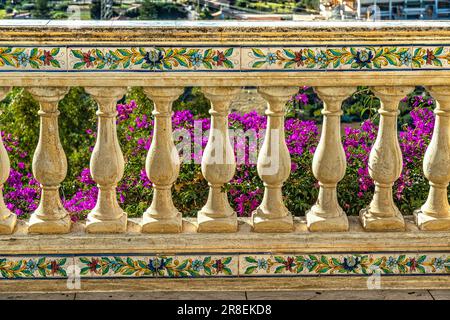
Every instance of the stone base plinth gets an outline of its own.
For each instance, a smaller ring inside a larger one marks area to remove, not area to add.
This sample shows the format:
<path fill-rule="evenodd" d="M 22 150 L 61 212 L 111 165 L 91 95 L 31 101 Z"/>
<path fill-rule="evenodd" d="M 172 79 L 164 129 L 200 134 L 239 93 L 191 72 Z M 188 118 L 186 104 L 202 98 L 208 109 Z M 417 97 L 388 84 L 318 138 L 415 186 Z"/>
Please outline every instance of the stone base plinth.
<path fill-rule="evenodd" d="M 17 218 L 18 217 L 14 214 L 10 214 L 7 219 L 1 220 L 0 221 L 0 234 L 11 234 L 14 230 L 16 224 Z"/>
<path fill-rule="evenodd" d="M 237 218 L 235 214 L 231 216 L 223 218 L 213 218 L 206 215 L 200 211 L 197 218 L 198 227 L 197 232 L 204 233 L 229 233 L 236 232 L 238 227 Z"/>
<path fill-rule="evenodd" d="M 283 233 L 292 232 L 294 229 L 293 218 L 291 214 L 289 214 L 285 217 L 276 219 L 264 217 L 263 215 L 259 215 L 255 210 L 252 215 L 253 229 L 254 232 L 267 233 Z"/>
<path fill-rule="evenodd" d="M 2 292 L 35 292 L 50 291 L 54 292 L 109 291 L 186 291 L 205 290 L 209 291 L 306 290 L 411 289 L 450 289 L 450 278 L 444 262 L 450 259 L 450 231 L 427 232 L 418 229 L 412 216 L 405 217 L 406 229 L 400 232 L 367 232 L 363 230 L 357 217 L 349 216 L 349 232 L 335 232 L 313 233 L 308 231 L 304 217 L 294 219 L 294 230 L 289 233 L 277 233 L 265 234 L 252 232 L 252 218 L 238 218 L 238 229 L 236 233 L 197 233 L 195 226 L 197 220 L 193 218 L 183 219 L 182 232 L 178 234 L 146 234 L 140 232 L 141 219 L 129 219 L 126 233 L 114 235 L 106 234 L 86 234 L 84 222 L 74 223 L 71 234 L 31 236 L 27 234 L 27 222 L 19 219 L 13 235 L 0 235 L 0 255 L 5 261 L 0 278 Z M 79 289 L 69 289 L 67 279 L 74 270 L 83 270 Z M 381 275 L 380 282 L 374 282 L 370 276 L 374 271 Z M 20 267 L 28 264 L 42 266 L 31 271 Z M 395 261 L 379 269 L 379 261 Z M 399 268 L 399 264 L 406 266 L 404 270 Z M 111 264 L 117 266 L 107 268 Z"/>
<path fill-rule="evenodd" d="M 28 228 L 28 233 L 43 234 L 60 234 L 69 233 L 71 228 L 71 220 L 69 214 L 62 219 L 56 220 L 42 220 L 37 216 L 32 214 L 29 221 Z"/>
<path fill-rule="evenodd" d="M 147 214 L 144 214 L 141 225 L 141 232 L 146 233 L 180 233 L 182 229 L 182 217 L 180 212 L 174 218 L 168 219 L 162 219 L 156 218 Z"/>
<path fill-rule="evenodd" d="M 365 208 L 360 211 L 359 215 L 361 224 L 366 231 L 376 231 L 380 232 L 399 231 L 405 231 L 405 223 L 403 217 L 397 209 L 396 215 L 392 217 L 378 217 L 374 215 L 370 212 L 368 208 Z"/>
<path fill-rule="evenodd" d="M 314 232 L 343 232 L 348 231 L 349 225 L 347 215 L 343 214 L 337 217 L 327 218 L 322 217 L 317 215 L 311 209 L 306 215 L 307 226 L 309 231 Z"/>
<path fill-rule="evenodd" d="M 419 209 L 420 210 L 417 210 L 413 213 L 415 221 L 417 225 L 420 230 L 429 231 L 443 231 L 450 230 L 450 217 L 444 217 L 446 218 L 438 217 L 440 218 L 430 216 L 424 213 Z"/>
<path fill-rule="evenodd" d="M 127 215 L 124 213 L 119 219 L 113 220 L 100 220 L 95 218 L 89 217 L 86 222 L 86 229 L 85 229 L 87 233 L 122 233 L 126 232 L 127 228 Z"/>

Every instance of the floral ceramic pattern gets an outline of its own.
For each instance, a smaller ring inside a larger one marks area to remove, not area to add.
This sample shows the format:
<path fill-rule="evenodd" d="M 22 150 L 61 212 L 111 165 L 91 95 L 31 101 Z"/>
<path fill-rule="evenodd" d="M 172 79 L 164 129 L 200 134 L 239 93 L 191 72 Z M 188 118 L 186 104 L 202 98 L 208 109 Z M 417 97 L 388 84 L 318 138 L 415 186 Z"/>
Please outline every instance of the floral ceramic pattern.
<path fill-rule="evenodd" d="M 67 277 L 66 268 L 69 263 L 67 262 L 67 258 L 53 257 L 28 257 L 30 258 L 23 257 L 18 259 L 16 258 L 8 258 L 0 257 L 0 278 L 32 278 L 39 277 L 37 278 L 60 277 Z"/>
<path fill-rule="evenodd" d="M 425 68 L 429 66 L 435 66 L 442 67 L 450 61 L 450 53 L 448 49 L 443 47 L 418 48 L 404 47 L 384 47 L 368 46 L 366 47 L 353 47 L 293 48 L 269 48 L 267 49 L 255 48 L 248 49 L 247 54 L 250 58 L 245 66 L 249 69 L 309 69 L 364 70 L 389 68 L 390 69 L 419 68 Z"/>
<path fill-rule="evenodd" d="M 211 276 L 224 276 L 237 275 L 237 258 L 230 256 L 200 256 L 196 257 L 188 256 L 158 256 L 138 257 L 103 256 L 99 257 L 78 257 L 81 276 L 107 276 L 124 277 L 128 276 L 147 277 L 188 277 Z"/>
<path fill-rule="evenodd" d="M 52 48 L 26 48 L 4 47 L 0 47 L 0 70 L 8 68 L 13 69 L 62 69 L 65 64 L 65 47 L 62 51 L 60 47 Z"/>
<path fill-rule="evenodd" d="M 117 255 L 67 256 L 24 257 L 16 256 L 0 257 L 0 280 L 15 279 L 66 278 L 70 272 L 78 272 L 82 278 L 124 278 L 143 277 L 156 278 L 215 277 L 232 276 L 236 277 L 269 276 L 275 277 L 294 276 L 298 277 L 316 275 L 330 276 L 337 275 L 356 275 L 367 276 L 374 273 L 398 275 L 450 275 L 450 253 L 429 253 L 409 254 L 405 253 L 367 254 L 292 254 L 278 255 L 266 254 L 196 255 L 136 255 L 129 256 Z"/>
<path fill-rule="evenodd" d="M 230 69 L 239 68 L 239 58 L 235 59 L 240 48 L 163 48 L 159 47 L 153 48 L 133 47 L 131 48 L 70 48 L 71 68 L 77 70 L 89 69 L 106 70 L 126 70 L 130 69 L 153 70 L 157 70 L 164 71 L 178 69 L 187 69 L 191 70 L 200 69 L 210 70 L 217 69 Z"/>
<path fill-rule="evenodd" d="M 312 255 L 276 255 L 246 256 L 241 259 L 241 272 L 245 275 L 318 275 L 351 274 L 368 275 L 378 272 L 382 274 L 446 274 L 450 273 L 450 256 L 441 254 L 420 254 L 416 255 L 400 254 L 359 254 L 337 255 Z"/>
<path fill-rule="evenodd" d="M 268 47 L 170 47 L 26 47 L 20 47 L 0 46 L 0 71 L 70 71 L 74 72 L 83 71 L 169 71 L 246 71 L 250 70 L 295 71 L 323 71 L 327 70 L 346 71 L 364 71 L 389 69 L 390 70 L 446 69 L 450 68 L 450 46 L 443 45 L 411 46 L 388 46 L 373 45 L 361 46 L 341 46 Z"/>

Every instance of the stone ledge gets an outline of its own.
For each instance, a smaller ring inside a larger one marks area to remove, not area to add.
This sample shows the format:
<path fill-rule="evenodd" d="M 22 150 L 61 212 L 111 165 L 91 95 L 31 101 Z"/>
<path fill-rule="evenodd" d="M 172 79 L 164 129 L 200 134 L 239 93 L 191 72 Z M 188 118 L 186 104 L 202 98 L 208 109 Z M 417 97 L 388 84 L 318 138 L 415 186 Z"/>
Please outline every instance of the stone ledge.
<path fill-rule="evenodd" d="M 368 290 L 367 277 L 343 277 L 286 278 L 282 279 L 265 278 L 261 279 L 256 278 L 238 279 L 152 279 L 116 279 L 96 280 L 86 279 L 82 280 L 80 289 L 68 289 L 66 280 L 41 281 L 31 280 L 0 280 L 1 292 L 16 293 L 25 292 L 29 293 L 50 292 L 63 292 L 67 293 L 84 292 L 132 292 L 183 291 L 259 291 L 273 290 L 278 292 L 282 291 L 309 290 L 325 290 L 329 291 L 346 290 Z M 400 290 L 405 289 L 411 290 L 430 289 L 450 289 L 449 276 L 427 276 L 419 278 L 415 276 L 396 277 L 382 277 L 380 289 Z"/>
<path fill-rule="evenodd" d="M 179 234 L 140 234 L 140 219 L 129 219 L 128 228 L 126 234 L 85 234 L 84 223 L 74 223 L 71 234 L 59 235 L 27 235 L 27 222 L 20 221 L 13 235 L 0 237 L 0 284 L 3 291 L 52 291 L 67 292 L 67 279 L 76 274 L 80 276 L 83 291 L 109 291 L 142 290 L 147 291 L 170 290 L 182 291 L 209 290 L 312 290 L 367 289 L 368 282 L 375 273 L 380 275 L 382 289 L 437 289 L 450 288 L 450 232 L 427 232 L 418 230 L 412 216 L 405 217 L 407 227 L 405 232 L 365 232 L 356 217 L 349 217 L 350 232 L 332 233 L 312 233 L 307 231 L 305 217 L 295 218 L 295 232 L 280 234 L 269 233 L 261 234 L 252 232 L 249 218 L 239 218 L 239 232 L 232 234 L 196 234 L 195 218 L 183 219 L 183 232 Z"/>
<path fill-rule="evenodd" d="M 312 233 L 307 231 L 305 217 L 295 218 L 295 231 L 291 233 L 277 234 L 272 233 L 266 234 L 251 232 L 250 218 L 239 218 L 239 229 L 237 233 L 220 233 L 204 234 L 196 233 L 195 218 L 183 219 L 183 230 L 181 234 L 144 234 L 140 233 L 139 219 L 129 219 L 127 232 L 123 234 L 84 234 L 84 223 L 73 224 L 71 233 L 62 235 L 35 235 L 27 234 L 27 226 L 25 221 L 19 221 L 15 231 L 12 235 L 0 235 L 0 254 L 53 254 L 58 253 L 77 254 L 100 253 L 155 253 L 174 254 L 198 252 L 203 253 L 253 253 L 258 252 L 285 253 L 376 252 L 417 252 L 450 251 L 450 232 L 441 231 L 437 232 L 419 231 L 412 216 L 405 217 L 407 227 L 405 232 L 365 232 L 362 228 L 357 217 L 349 217 L 350 230 L 346 232 L 334 233 Z"/>
<path fill-rule="evenodd" d="M 235 21 L 207 22 L 171 21 L 167 22 L 157 21 L 56 21 L 39 20 L 22 21 L 0 20 L 0 42 L 10 42 L 26 44 L 31 42 L 48 43 L 92 43 L 90 42 L 147 44 L 162 43 L 195 43 L 201 41 L 205 43 L 248 43 L 253 44 L 263 41 L 267 43 L 303 43 L 308 42 L 329 44 L 334 43 L 345 43 L 350 40 L 361 41 L 387 41 L 398 43 L 426 42 L 437 39 L 445 41 L 450 39 L 450 26 L 447 22 L 437 21 L 365 22 L 313 22 L 289 21 L 253 22 Z"/>

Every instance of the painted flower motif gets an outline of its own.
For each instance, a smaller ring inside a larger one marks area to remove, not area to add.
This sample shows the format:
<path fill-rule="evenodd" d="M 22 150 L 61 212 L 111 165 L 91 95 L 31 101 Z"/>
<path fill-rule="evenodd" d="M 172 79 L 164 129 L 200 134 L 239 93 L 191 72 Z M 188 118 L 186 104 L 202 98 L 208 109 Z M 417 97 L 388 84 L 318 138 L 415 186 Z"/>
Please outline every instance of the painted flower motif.
<path fill-rule="evenodd" d="M 277 61 L 277 57 L 275 53 L 268 53 L 266 57 L 266 62 L 270 63 L 269 64 L 269 65 L 273 64 Z"/>
<path fill-rule="evenodd" d="M 26 264 L 27 269 L 32 273 L 36 270 L 37 270 L 37 265 L 35 261 L 30 259 Z"/>
<path fill-rule="evenodd" d="M 220 51 L 217 51 L 216 60 L 216 65 L 219 66 L 223 66 L 223 62 L 227 60 L 227 59 L 224 53 Z"/>
<path fill-rule="evenodd" d="M 426 64 L 428 65 L 431 65 L 434 59 L 436 59 L 436 57 L 433 52 L 433 50 L 427 49 L 426 52 L 426 57 L 425 55 L 426 60 Z"/>
<path fill-rule="evenodd" d="M 283 263 L 286 268 L 287 271 L 292 271 L 290 272 L 294 271 L 291 269 L 295 266 L 294 259 L 293 257 L 287 257 L 285 262 Z"/>
<path fill-rule="evenodd" d="M 89 50 L 88 52 L 82 53 L 83 57 L 82 59 L 84 63 L 85 63 L 87 68 L 92 67 L 93 65 L 91 57 L 91 53 Z"/>
<path fill-rule="evenodd" d="M 269 266 L 268 265 L 267 261 L 263 258 L 262 259 L 258 259 L 257 263 L 258 269 L 265 269 Z"/>
<path fill-rule="evenodd" d="M 350 271 L 352 271 L 358 268 L 360 263 L 360 259 L 357 257 L 355 258 L 354 256 L 350 256 L 343 259 L 343 266 L 345 270 Z"/>
<path fill-rule="evenodd" d="M 302 51 L 296 51 L 298 52 L 294 52 L 295 56 L 294 58 L 294 62 L 296 62 L 296 65 L 299 66 L 303 66 L 304 64 L 303 60 L 303 56 Z"/>
<path fill-rule="evenodd" d="M 149 259 L 149 261 L 147 267 L 153 272 L 157 272 L 164 269 L 167 263 L 165 259 L 163 258 L 156 258 L 152 259 Z"/>
<path fill-rule="evenodd" d="M 309 271 L 313 270 L 311 269 L 314 268 L 315 264 L 315 262 L 314 261 L 310 259 L 306 259 L 304 262 L 304 264 Z"/>
<path fill-rule="evenodd" d="M 387 260 L 386 262 L 386 266 L 391 269 L 397 265 L 397 261 L 394 257 L 390 256 Z"/>
<path fill-rule="evenodd" d="M 355 62 L 360 69 L 365 68 L 369 68 L 373 58 L 373 54 L 372 51 L 362 50 L 358 50 L 355 57 L 354 58 Z"/>
<path fill-rule="evenodd" d="M 192 65 L 197 67 L 201 66 L 203 59 L 202 55 L 198 52 L 194 52 L 190 57 L 190 60 L 192 64 Z"/>
<path fill-rule="evenodd" d="M 441 257 L 437 257 L 434 262 L 433 265 L 436 269 L 443 269 L 445 265 L 445 261 Z"/>
<path fill-rule="evenodd" d="M 60 266 L 58 264 L 56 260 L 52 260 L 50 264 L 50 267 L 52 275 L 53 275 L 59 271 L 60 270 Z"/>
<path fill-rule="evenodd" d="M 117 58 L 113 56 L 110 52 L 109 52 L 105 54 L 102 59 L 105 64 L 109 66 L 110 65 L 114 64 L 117 59 Z"/>
<path fill-rule="evenodd" d="M 109 266 L 112 270 L 116 271 L 119 267 L 120 269 L 120 265 L 121 264 L 117 263 L 117 261 L 112 260 L 111 262 L 110 260 Z"/>
<path fill-rule="evenodd" d="M 26 67 L 29 62 L 29 58 L 27 54 L 26 53 L 22 53 L 17 56 L 17 60 L 19 64 L 20 65 Z"/>
<path fill-rule="evenodd" d="M 159 50 L 151 50 L 146 53 L 144 57 L 145 62 L 153 68 L 155 68 L 159 67 L 162 63 L 163 57 L 163 53 Z"/>
<path fill-rule="evenodd" d="M 215 267 L 217 272 L 218 273 L 222 272 L 225 266 L 222 262 L 222 261 L 223 260 L 219 259 L 218 260 L 217 259 L 213 265 L 214 269 Z"/>
<path fill-rule="evenodd" d="M 399 60 L 402 65 L 410 65 L 410 64 L 412 60 L 412 56 L 411 52 L 407 51 L 403 51 L 405 52 L 400 53 L 399 58 Z"/>
<path fill-rule="evenodd" d="M 96 272 L 97 270 L 98 265 L 99 267 L 99 260 L 97 259 L 92 259 L 92 261 L 88 264 L 89 270 L 92 272 Z"/>
<path fill-rule="evenodd" d="M 42 62 L 43 60 L 44 66 L 49 66 L 52 60 L 54 60 L 54 57 L 52 56 L 50 51 L 44 50 L 43 55 L 41 57 Z"/>
<path fill-rule="evenodd" d="M 407 264 L 409 267 L 411 272 L 416 270 L 416 269 L 418 265 L 418 264 L 415 258 L 411 258 Z"/>
<path fill-rule="evenodd" d="M 327 57 L 325 53 L 321 51 L 322 52 L 317 53 L 314 58 L 315 63 L 322 65 L 325 65 L 327 62 Z"/>
<path fill-rule="evenodd" d="M 193 270 L 198 272 L 199 271 L 203 268 L 203 262 L 201 260 L 195 259 L 196 260 L 192 261 L 192 264 L 191 265 Z"/>

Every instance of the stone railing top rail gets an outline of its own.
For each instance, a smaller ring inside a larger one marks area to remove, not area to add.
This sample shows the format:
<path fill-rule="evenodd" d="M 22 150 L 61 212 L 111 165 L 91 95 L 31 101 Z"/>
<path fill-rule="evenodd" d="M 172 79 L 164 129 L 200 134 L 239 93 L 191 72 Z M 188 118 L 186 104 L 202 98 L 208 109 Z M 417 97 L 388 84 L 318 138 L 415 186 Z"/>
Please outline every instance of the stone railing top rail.
<path fill-rule="evenodd" d="M 0 20 L 0 86 L 31 86 L 36 85 L 65 86 L 76 84 L 81 86 L 116 85 L 126 80 L 127 85 L 144 86 L 230 85 L 235 86 L 258 86 L 271 84 L 288 85 L 295 83 L 305 85 L 369 85 L 447 85 L 450 72 L 450 22 L 432 21 L 380 22 L 298 22 L 294 21 L 260 22 L 225 21 L 221 22 L 161 21 L 100 21 Z M 45 73 L 45 77 L 39 77 L 37 73 Z"/>
<path fill-rule="evenodd" d="M 292 43 L 299 44 L 312 43 L 316 44 L 321 42 L 325 44 L 369 41 L 371 42 L 422 43 L 437 40 L 450 40 L 450 22 L 434 21 L 378 22 L 336 22 L 268 21 L 253 22 L 243 21 L 224 21 L 218 22 L 194 21 L 79 21 L 75 20 L 63 21 L 41 20 L 0 20 L 0 43 L 10 42 L 27 44 L 34 43 L 68 44 L 77 43 L 104 43 L 163 44 L 178 43 L 253 44 L 262 43 L 273 44 L 277 43 L 282 44 Z"/>

